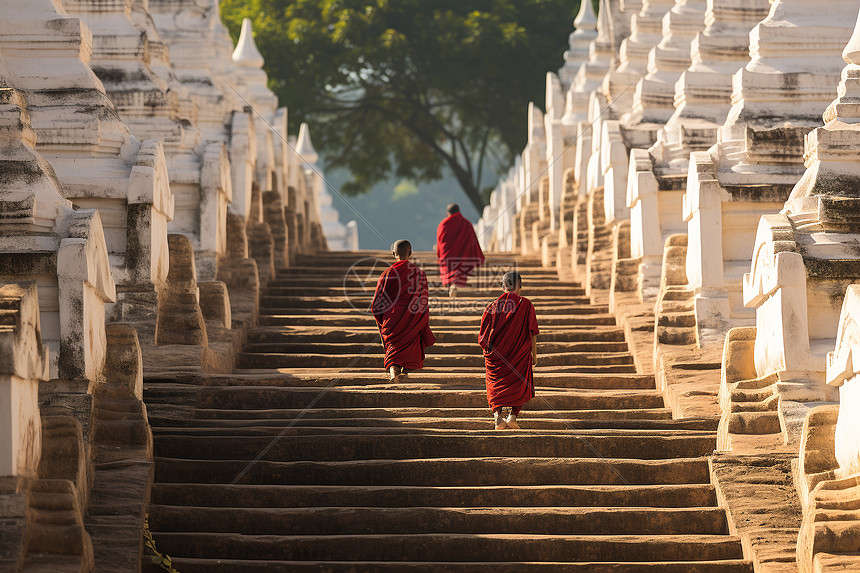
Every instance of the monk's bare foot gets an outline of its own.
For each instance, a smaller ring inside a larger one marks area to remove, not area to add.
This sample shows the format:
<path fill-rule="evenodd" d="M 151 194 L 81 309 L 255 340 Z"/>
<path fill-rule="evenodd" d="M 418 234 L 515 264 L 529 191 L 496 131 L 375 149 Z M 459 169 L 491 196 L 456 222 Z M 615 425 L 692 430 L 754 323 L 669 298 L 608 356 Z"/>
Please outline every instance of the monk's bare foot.
<path fill-rule="evenodd" d="M 401 383 L 401 368 L 397 366 L 391 366 L 389 370 L 390 381 L 396 383 Z"/>
<path fill-rule="evenodd" d="M 400 376 L 401 380 L 406 380 L 408 377 L 408 372 L 405 368 L 401 370 Z"/>
<path fill-rule="evenodd" d="M 508 416 L 508 417 L 505 421 L 506 424 L 509 429 L 520 429 L 520 427 L 517 422 L 516 416 L 512 414 Z"/>
<path fill-rule="evenodd" d="M 508 426 L 505 420 L 500 411 L 496 411 L 494 414 L 494 422 L 495 430 L 501 430 L 508 429 Z"/>
<path fill-rule="evenodd" d="M 458 288 L 456 284 L 452 284 L 449 288 L 449 297 L 452 298 L 456 298 L 457 294 Z"/>

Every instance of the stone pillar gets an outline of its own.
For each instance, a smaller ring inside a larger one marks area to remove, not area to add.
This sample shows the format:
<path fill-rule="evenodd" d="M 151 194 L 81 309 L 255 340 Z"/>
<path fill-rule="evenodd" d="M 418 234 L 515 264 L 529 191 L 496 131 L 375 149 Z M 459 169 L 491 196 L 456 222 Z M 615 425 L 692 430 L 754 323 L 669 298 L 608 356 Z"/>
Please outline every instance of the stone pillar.
<path fill-rule="evenodd" d="M 41 424 L 38 400 L 38 386 L 40 382 L 48 379 L 48 359 L 46 347 L 42 346 L 36 283 L 30 282 L 0 285 L 0 313 L 7 328 L 0 332 L 0 476 L 12 476 L 35 477 L 41 456 Z"/>
<path fill-rule="evenodd" d="M 661 215 L 658 180 L 654 175 L 651 157 L 646 150 L 633 149 L 630 158 L 630 170 L 628 178 L 628 204 L 631 216 L 631 257 L 641 259 L 639 271 L 641 290 L 643 298 L 653 298 L 659 289 L 660 271 L 663 255 L 663 247 L 665 239 L 661 230 Z"/>
<path fill-rule="evenodd" d="M 568 166 L 572 166 L 573 155 L 565 153 L 565 128 L 562 124 L 561 119 L 564 112 L 564 97 L 561 90 L 561 84 L 558 78 L 553 72 L 547 73 L 546 106 L 547 112 L 544 117 L 546 138 L 546 154 L 547 174 L 549 178 L 549 187 L 546 199 L 548 204 L 543 206 L 544 196 L 540 196 L 540 205 L 541 221 L 546 219 L 550 232 L 556 231 L 558 222 L 558 209 L 560 202 L 563 180 L 562 176 L 564 171 Z"/>
<path fill-rule="evenodd" d="M 195 262 L 198 280 L 212 280 L 217 272 L 217 263 L 227 250 L 227 225 L 228 208 L 233 196 L 231 176 L 231 166 L 226 145 L 222 143 L 215 142 L 205 145 L 199 175 L 199 191 L 196 197 L 192 194 L 184 196 L 190 201 L 183 206 L 187 209 L 185 221 L 187 226 L 172 225 L 171 232 L 181 232 L 193 239 L 192 243 L 195 247 Z"/>
<path fill-rule="evenodd" d="M 156 328 L 155 339 L 156 345 L 173 344 L 207 346 L 207 333 L 199 302 L 193 251 L 190 240 L 186 236 L 179 234 L 169 234 L 168 239 L 172 263 L 161 302 L 162 308 Z"/>
<path fill-rule="evenodd" d="M 258 209 L 253 208 L 251 195 L 254 182 L 255 164 L 257 154 L 255 128 L 251 114 L 253 113 L 250 107 L 246 107 L 239 111 L 235 111 L 232 116 L 230 141 L 228 148 L 230 160 L 232 180 L 232 199 L 229 206 L 230 211 L 245 217 L 246 221 L 260 222 L 262 218 L 261 204 L 257 204 Z"/>

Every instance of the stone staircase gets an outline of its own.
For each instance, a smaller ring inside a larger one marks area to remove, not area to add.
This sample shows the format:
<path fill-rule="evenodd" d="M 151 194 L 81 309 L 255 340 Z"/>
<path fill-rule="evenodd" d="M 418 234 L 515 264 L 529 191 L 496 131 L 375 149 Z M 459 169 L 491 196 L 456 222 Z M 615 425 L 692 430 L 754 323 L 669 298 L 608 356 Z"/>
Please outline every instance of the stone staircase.
<path fill-rule="evenodd" d="M 389 262 L 383 253 L 323 253 L 276 274 L 261 301 L 260 324 L 250 337 L 236 373 L 225 377 L 187 373 L 146 379 L 145 397 L 154 434 L 156 461 L 149 521 L 160 551 L 172 555 L 175 568 L 183 573 L 219 571 L 316 572 L 427 572 L 492 570 L 498 572 L 728 573 L 753 571 L 736 537 L 732 537 L 710 481 L 707 456 L 715 447 L 716 419 L 673 420 L 650 376 L 637 374 L 623 334 L 604 305 L 592 305 L 579 284 L 561 282 L 534 259 L 514 259 L 493 255 L 453 305 L 442 293 L 432 255 L 418 252 L 416 262 L 425 263 L 431 285 L 431 324 L 439 342 L 429 349 L 425 369 L 398 386 L 388 382 L 382 369 L 382 350 L 373 319 L 367 313 L 376 277 Z M 524 276 L 524 294 L 534 301 L 540 326 L 537 397 L 522 410 L 520 431 L 493 431 L 486 401 L 482 360 L 476 337 L 482 309 L 497 294 L 498 270 L 516 265 Z"/>

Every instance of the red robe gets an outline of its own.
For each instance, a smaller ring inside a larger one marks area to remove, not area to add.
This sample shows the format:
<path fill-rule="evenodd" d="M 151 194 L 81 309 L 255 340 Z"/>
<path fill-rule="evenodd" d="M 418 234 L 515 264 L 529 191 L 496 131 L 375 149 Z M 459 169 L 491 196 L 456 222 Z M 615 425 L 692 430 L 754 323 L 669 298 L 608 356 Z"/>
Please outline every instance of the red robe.
<path fill-rule="evenodd" d="M 442 220 L 437 228 L 437 253 L 442 284 L 446 286 L 453 283 L 460 287 L 466 285 L 469 273 L 483 263 L 485 259 L 472 224 L 460 213 L 455 213 Z"/>
<path fill-rule="evenodd" d="M 408 261 L 397 261 L 382 274 L 378 281 L 371 307 L 371 311 L 379 327 L 385 349 L 384 369 L 396 365 L 411 370 L 423 368 L 424 349 L 435 343 L 435 338 L 429 327 L 428 286 L 426 275 L 420 268 Z"/>
<path fill-rule="evenodd" d="M 483 350 L 486 368 L 486 385 L 490 409 L 494 410 L 502 406 L 510 406 L 517 409 L 535 396 L 531 349 L 531 338 L 539 333 L 534 306 L 529 300 L 514 293 L 505 293 L 485 309 L 482 319 L 478 341 Z"/>

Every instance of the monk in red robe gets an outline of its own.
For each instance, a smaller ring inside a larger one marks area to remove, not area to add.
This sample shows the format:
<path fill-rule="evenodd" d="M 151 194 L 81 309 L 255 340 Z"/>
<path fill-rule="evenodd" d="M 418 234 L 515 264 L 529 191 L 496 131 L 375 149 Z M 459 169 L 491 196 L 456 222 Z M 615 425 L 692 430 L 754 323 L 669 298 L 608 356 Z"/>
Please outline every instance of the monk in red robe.
<path fill-rule="evenodd" d="M 377 323 L 385 350 L 384 367 L 389 373 L 391 381 L 400 382 L 407 376 L 408 371 L 422 368 L 425 355 L 425 349 L 435 343 L 435 338 L 429 327 L 428 283 L 425 272 L 409 261 L 412 251 L 410 241 L 400 240 L 393 245 L 393 254 L 396 260 L 392 266 L 385 270 L 379 279 L 371 305 L 371 311 Z"/>
<path fill-rule="evenodd" d="M 437 255 L 439 263 L 441 279 L 443 286 L 449 286 L 449 297 L 455 297 L 459 286 L 466 286 L 469 273 L 483 263 L 485 258 L 473 227 L 472 223 L 462 216 L 458 204 L 450 204 L 447 208 L 448 216 L 440 222 L 437 228 Z"/>
<path fill-rule="evenodd" d="M 539 332 L 534 306 L 529 299 L 520 296 L 522 281 L 520 274 L 510 270 L 502 278 L 503 294 L 486 308 L 483 314 L 478 341 L 483 351 L 486 369 L 486 384 L 489 406 L 494 415 L 495 429 L 519 429 L 516 419 L 523 405 L 535 396 L 533 368 L 537 361 L 537 336 Z"/>

